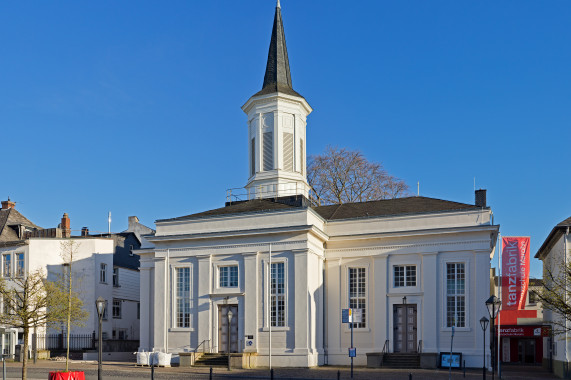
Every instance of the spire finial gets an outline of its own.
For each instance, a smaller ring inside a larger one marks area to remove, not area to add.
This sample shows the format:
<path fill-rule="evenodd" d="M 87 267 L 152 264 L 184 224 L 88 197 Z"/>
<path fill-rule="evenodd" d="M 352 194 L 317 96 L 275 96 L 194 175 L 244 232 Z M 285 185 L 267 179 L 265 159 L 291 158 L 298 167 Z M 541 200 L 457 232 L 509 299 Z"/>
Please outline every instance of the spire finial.
<path fill-rule="evenodd" d="M 281 8 L 280 4 L 280 0 L 277 0 L 277 5 L 276 6 L 277 8 Z"/>

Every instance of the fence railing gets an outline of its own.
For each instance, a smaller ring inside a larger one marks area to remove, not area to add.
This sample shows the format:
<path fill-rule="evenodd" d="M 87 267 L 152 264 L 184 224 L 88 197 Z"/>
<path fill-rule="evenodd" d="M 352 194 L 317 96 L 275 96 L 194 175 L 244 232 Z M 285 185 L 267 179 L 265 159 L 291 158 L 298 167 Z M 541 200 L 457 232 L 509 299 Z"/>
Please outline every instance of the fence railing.
<path fill-rule="evenodd" d="M 36 334 L 37 350 L 62 350 L 67 349 L 67 334 Z M 76 350 L 95 349 L 95 338 L 94 334 L 71 334 L 69 337 L 69 346 L 70 350 Z"/>

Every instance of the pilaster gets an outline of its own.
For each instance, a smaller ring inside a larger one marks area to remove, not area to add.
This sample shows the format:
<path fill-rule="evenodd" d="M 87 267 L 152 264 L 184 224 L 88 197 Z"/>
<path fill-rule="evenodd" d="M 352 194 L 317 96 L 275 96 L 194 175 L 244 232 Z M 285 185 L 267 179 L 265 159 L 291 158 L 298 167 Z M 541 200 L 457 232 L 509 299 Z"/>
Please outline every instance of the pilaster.
<path fill-rule="evenodd" d="M 261 293 L 258 282 L 259 262 L 258 253 L 253 253 L 249 254 L 244 254 L 244 315 L 244 335 L 253 335 L 254 344 L 251 346 L 244 346 L 244 352 L 258 352 L 259 341 L 258 336 L 258 313 L 259 309 L 258 304 L 258 300 L 261 299 Z"/>

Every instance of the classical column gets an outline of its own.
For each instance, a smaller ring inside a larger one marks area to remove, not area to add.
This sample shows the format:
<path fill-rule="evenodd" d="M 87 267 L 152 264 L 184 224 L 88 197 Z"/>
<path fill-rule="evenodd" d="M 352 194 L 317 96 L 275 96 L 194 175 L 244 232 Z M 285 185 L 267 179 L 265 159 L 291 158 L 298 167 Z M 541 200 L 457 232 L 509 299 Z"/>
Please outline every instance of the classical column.
<path fill-rule="evenodd" d="M 293 273 L 289 273 L 288 278 L 288 282 L 290 289 L 293 284 L 294 293 L 294 299 L 290 294 L 288 302 L 290 306 L 294 306 L 294 321 L 289 321 L 289 325 L 294 327 L 295 344 L 294 352 L 297 354 L 308 354 L 308 337 L 309 333 L 308 308 L 308 264 L 309 266 L 308 257 L 309 253 L 307 249 L 294 251 L 294 258 Z"/>

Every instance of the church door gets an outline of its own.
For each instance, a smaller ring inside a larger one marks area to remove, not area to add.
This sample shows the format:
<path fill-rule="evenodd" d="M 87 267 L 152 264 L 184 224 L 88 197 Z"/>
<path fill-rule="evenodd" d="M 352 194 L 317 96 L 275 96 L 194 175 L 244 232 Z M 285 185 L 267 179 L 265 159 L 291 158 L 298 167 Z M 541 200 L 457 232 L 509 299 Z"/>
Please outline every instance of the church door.
<path fill-rule="evenodd" d="M 394 315 L 393 316 L 394 331 L 393 336 L 394 347 L 393 348 L 394 352 L 411 353 L 417 352 L 417 312 L 416 305 L 408 305 L 404 304 L 402 305 L 394 305 L 393 308 Z"/>
<path fill-rule="evenodd" d="M 223 353 L 234 352 L 238 352 L 238 305 L 219 305 L 218 312 L 218 328 L 219 332 L 218 337 L 219 346 L 218 351 L 220 353 L 225 352 Z M 228 324 L 228 311 L 232 311 L 232 316 L 230 326 Z"/>

